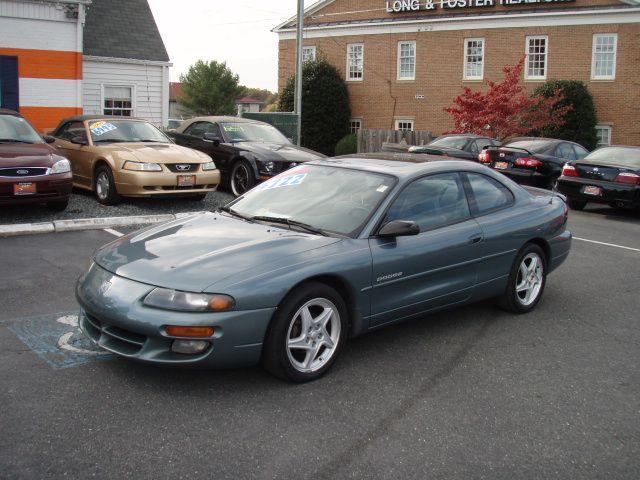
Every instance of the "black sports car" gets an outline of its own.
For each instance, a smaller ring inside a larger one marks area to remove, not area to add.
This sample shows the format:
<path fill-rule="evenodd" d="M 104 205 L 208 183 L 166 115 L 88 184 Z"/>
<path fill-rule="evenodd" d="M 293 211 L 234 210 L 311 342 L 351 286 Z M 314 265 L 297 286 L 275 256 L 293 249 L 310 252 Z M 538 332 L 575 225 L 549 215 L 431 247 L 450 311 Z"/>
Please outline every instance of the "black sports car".
<path fill-rule="evenodd" d="M 551 189 L 561 174 L 563 166 L 567 161 L 573 161 L 583 159 L 589 152 L 584 147 L 572 142 L 554 139 L 531 137 L 523 137 L 513 139 L 501 147 L 487 147 L 478 157 L 480 162 L 506 175 L 521 184 Z"/>
<path fill-rule="evenodd" d="M 562 175 L 558 182 L 558 190 L 567 196 L 569 205 L 572 209 L 579 210 L 583 209 L 588 202 L 602 203 L 617 207 L 640 207 L 640 147 L 624 146 L 612 146 L 598 149 L 581 160 L 567 163 L 562 170 Z"/>
<path fill-rule="evenodd" d="M 263 122 L 235 117 L 197 117 L 184 122 L 176 129 L 167 133 L 177 144 L 198 150 L 211 156 L 222 175 L 223 180 L 235 196 L 240 196 L 261 181 L 266 180 L 298 164 L 326 157 L 319 153 L 293 144 L 273 126 Z"/>
<path fill-rule="evenodd" d="M 461 135 L 456 134 L 440 136 L 426 145 L 416 146 L 410 147 L 409 152 L 445 156 L 474 161 L 478 161 L 478 156 L 486 146 L 499 146 L 502 144 L 497 140 L 492 138 L 469 134 Z"/>

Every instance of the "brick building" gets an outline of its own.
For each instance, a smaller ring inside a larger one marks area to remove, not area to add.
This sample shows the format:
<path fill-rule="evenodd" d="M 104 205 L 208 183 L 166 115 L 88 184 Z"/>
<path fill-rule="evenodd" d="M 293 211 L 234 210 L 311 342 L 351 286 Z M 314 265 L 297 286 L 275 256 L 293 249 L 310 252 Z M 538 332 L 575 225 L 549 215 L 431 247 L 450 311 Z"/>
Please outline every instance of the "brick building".
<path fill-rule="evenodd" d="M 429 130 L 438 135 L 453 128 L 452 118 L 442 110 L 451 104 L 463 87 L 485 88 L 487 80 L 501 80 L 503 66 L 514 65 L 526 54 L 524 81 L 530 91 L 550 79 L 567 79 L 584 81 L 594 97 L 598 115 L 600 144 L 619 143 L 640 145 L 640 0 L 474 0 L 321 0 L 306 10 L 304 58 L 313 58 L 321 54 L 340 70 L 348 84 L 353 118 L 352 129 L 369 128 Z M 295 17 L 273 29 L 279 36 L 279 90 L 295 71 Z"/>

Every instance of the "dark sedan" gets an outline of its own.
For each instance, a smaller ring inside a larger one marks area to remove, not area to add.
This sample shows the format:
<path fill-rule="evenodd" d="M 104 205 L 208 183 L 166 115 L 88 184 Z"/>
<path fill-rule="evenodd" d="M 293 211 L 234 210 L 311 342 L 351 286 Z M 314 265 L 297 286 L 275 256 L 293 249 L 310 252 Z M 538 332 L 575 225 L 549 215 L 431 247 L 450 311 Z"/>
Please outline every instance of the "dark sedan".
<path fill-rule="evenodd" d="M 262 361 L 271 373 L 297 382 L 318 378 L 332 366 L 348 338 L 430 312 L 496 297 L 505 309 L 519 315 L 533 310 L 543 296 L 547 275 L 563 263 L 570 251 L 571 234 L 567 229 L 567 207 L 562 196 L 537 189 L 525 189 L 480 164 L 464 161 L 444 161 L 425 156 L 430 161 L 397 161 L 379 154 L 314 161 L 294 168 L 260 185 L 219 210 L 181 219 L 122 237 L 97 252 L 89 269 L 78 281 L 76 295 L 81 306 L 80 325 L 86 335 L 102 347 L 124 357 L 161 365 L 195 365 L 222 367 L 254 364 Z"/>
<path fill-rule="evenodd" d="M 502 144 L 497 140 L 492 138 L 475 135 L 456 135 L 447 135 L 439 137 L 427 145 L 416 146 L 410 147 L 409 152 L 414 153 L 438 155 L 474 161 L 478 161 L 478 156 L 487 146 L 499 146 Z"/>
<path fill-rule="evenodd" d="M 478 157 L 480 162 L 500 172 L 521 184 L 551 189 L 561 174 L 563 165 L 568 161 L 574 161 L 584 158 L 589 152 L 578 144 L 568 141 L 553 139 L 533 137 L 529 138 L 515 138 L 501 147 L 487 147 Z"/>
<path fill-rule="evenodd" d="M 582 210 L 588 202 L 600 203 L 622 208 L 629 207 L 640 208 L 640 147 L 622 146 L 613 146 L 598 149 L 581 160 L 567 163 L 564 167 L 558 183 L 558 190 L 567 196 L 571 209 Z"/>
<path fill-rule="evenodd" d="M 67 207 L 72 188 L 72 177 L 69 161 L 58 153 L 56 149 L 48 144 L 55 140 L 51 137 L 42 138 L 30 123 L 17 112 L 0 108 L 0 205 L 35 203 L 46 203 L 47 207 L 55 211 L 63 210 Z"/>
<path fill-rule="evenodd" d="M 184 122 L 180 127 L 167 133 L 177 144 L 196 149 L 211 156 L 219 169 L 225 182 L 235 196 L 241 195 L 257 184 L 301 163 L 324 158 L 324 155 L 293 144 L 273 126 L 263 122 L 235 117 L 199 117 Z"/>

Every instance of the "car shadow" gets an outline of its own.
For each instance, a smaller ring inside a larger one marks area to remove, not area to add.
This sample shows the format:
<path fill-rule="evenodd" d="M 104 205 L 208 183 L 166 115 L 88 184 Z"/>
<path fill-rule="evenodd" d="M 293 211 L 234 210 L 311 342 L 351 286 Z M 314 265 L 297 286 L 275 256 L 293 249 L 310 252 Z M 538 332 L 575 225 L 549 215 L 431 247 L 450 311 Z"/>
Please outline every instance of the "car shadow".
<path fill-rule="evenodd" d="M 606 219 L 636 225 L 640 225 L 640 209 L 622 208 L 616 208 L 595 204 L 588 204 L 582 212 L 588 214 L 592 214 L 599 215 Z"/>

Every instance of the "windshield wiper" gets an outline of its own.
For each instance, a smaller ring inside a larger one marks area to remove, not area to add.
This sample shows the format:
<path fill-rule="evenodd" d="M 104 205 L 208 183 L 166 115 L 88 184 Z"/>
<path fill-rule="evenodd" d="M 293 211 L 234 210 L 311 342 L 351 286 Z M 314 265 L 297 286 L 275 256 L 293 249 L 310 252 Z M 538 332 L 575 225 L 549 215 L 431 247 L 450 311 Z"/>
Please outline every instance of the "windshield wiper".
<path fill-rule="evenodd" d="M 239 218 L 246 220 L 252 220 L 252 218 L 247 216 L 243 215 L 229 207 L 225 206 L 221 207 L 219 207 L 218 210 L 223 212 L 228 213 L 233 216 Z"/>
<path fill-rule="evenodd" d="M 291 226 L 300 228 L 312 233 L 324 236 L 329 236 L 324 230 L 320 229 L 308 224 L 294 220 L 282 217 L 258 216 L 254 216 L 249 218 L 254 221 L 263 221 L 267 222 L 280 224 L 284 224 L 288 225 L 291 230 Z"/>
<path fill-rule="evenodd" d="M 98 140 L 94 140 L 93 143 L 121 143 L 132 142 L 132 140 L 118 139 L 96 139 Z"/>
<path fill-rule="evenodd" d="M 0 139 L 0 143 L 18 143 L 33 144 L 34 142 L 27 141 L 23 140 L 15 139 Z"/>
<path fill-rule="evenodd" d="M 147 139 L 142 139 L 144 140 L 139 140 L 139 142 L 143 142 L 160 143 L 169 143 L 167 142 L 157 140 Z"/>

